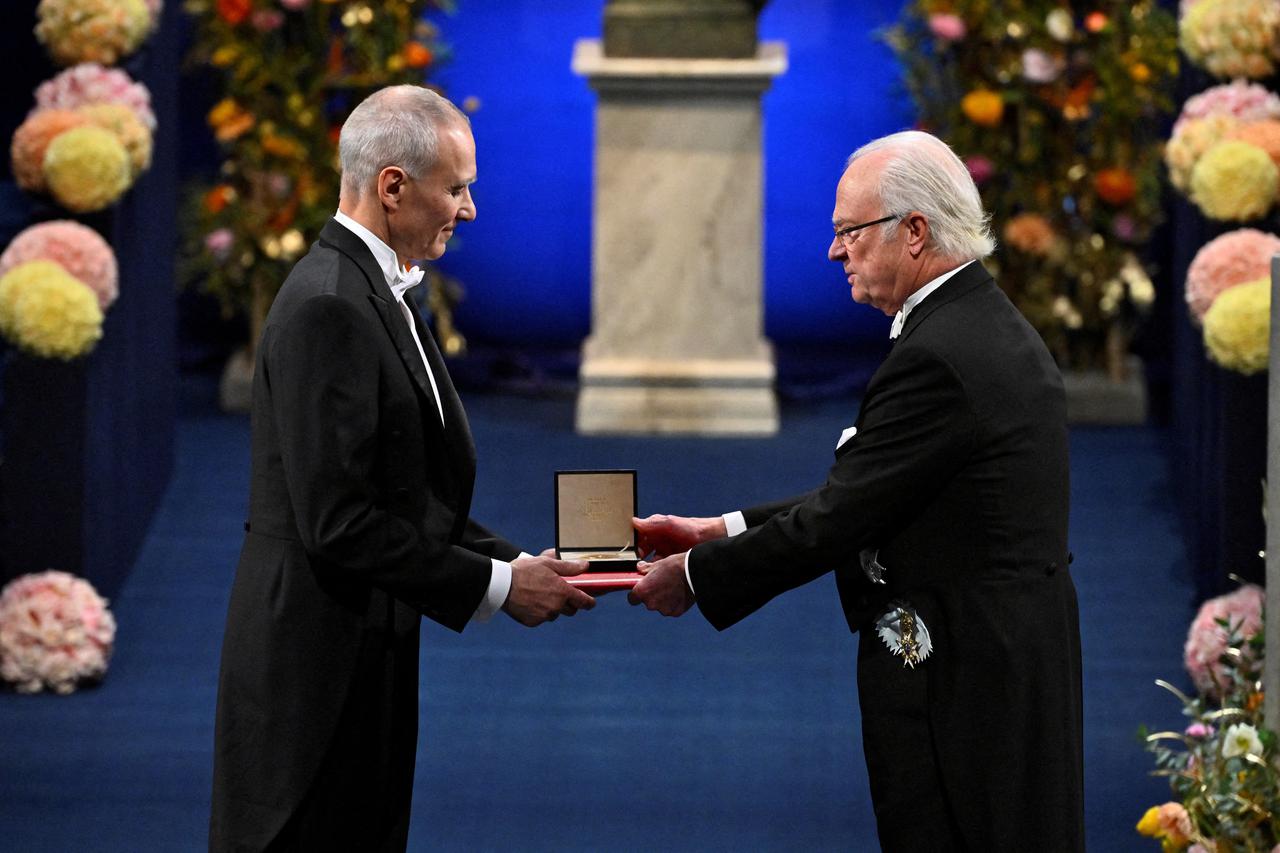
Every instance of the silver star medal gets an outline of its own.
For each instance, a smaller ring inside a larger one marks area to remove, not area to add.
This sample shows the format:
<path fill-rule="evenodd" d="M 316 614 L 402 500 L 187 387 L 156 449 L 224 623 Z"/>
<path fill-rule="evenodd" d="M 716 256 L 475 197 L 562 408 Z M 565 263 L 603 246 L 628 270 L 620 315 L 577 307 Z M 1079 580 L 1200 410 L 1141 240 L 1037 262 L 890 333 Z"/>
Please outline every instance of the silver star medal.
<path fill-rule="evenodd" d="M 876 626 L 877 634 L 893 655 L 901 657 L 905 666 L 913 668 L 928 657 L 932 650 L 931 639 L 927 628 L 912 606 L 902 601 L 891 602 L 888 610 L 877 619 Z"/>

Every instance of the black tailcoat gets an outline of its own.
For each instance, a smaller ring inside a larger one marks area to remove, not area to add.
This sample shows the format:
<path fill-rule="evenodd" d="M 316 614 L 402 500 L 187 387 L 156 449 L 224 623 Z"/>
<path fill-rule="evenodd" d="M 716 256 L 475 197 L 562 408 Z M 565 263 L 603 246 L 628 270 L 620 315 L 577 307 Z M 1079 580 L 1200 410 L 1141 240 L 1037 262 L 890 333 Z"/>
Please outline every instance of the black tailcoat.
<path fill-rule="evenodd" d="M 333 220 L 286 280 L 270 310 L 257 351 L 252 404 L 252 472 L 247 531 L 231 595 L 219 680 L 210 850 L 262 850 L 292 837 L 292 846 L 311 846 L 318 837 L 324 849 L 404 849 L 416 747 L 419 613 L 460 632 L 487 591 L 494 557 L 510 560 L 520 551 L 468 520 L 475 470 L 475 453 L 466 418 L 430 332 L 414 318 L 441 395 L 443 427 L 428 378 L 404 318 L 372 254 L 359 237 Z"/>
<path fill-rule="evenodd" d="M 980 264 L 973 262 L 916 306 L 889 355 L 870 382 L 856 422 L 857 434 L 839 449 L 825 484 L 803 497 L 746 511 L 747 532 L 694 547 L 688 564 L 699 607 L 714 627 L 725 629 L 783 592 L 834 569 L 845 615 L 859 642 L 859 692 L 869 776 L 881 840 L 886 850 L 1054 851 L 1083 849 L 1081 661 L 1076 593 L 1068 569 L 1068 445 L 1062 377 L 1042 342 Z M 933 655 L 912 670 L 891 656 L 872 624 L 895 598 L 913 604 L 931 634 Z M 860 566 L 859 552 L 878 547 L 886 585 L 872 585 Z M 930 778 L 937 787 L 936 803 L 929 805 Z"/>

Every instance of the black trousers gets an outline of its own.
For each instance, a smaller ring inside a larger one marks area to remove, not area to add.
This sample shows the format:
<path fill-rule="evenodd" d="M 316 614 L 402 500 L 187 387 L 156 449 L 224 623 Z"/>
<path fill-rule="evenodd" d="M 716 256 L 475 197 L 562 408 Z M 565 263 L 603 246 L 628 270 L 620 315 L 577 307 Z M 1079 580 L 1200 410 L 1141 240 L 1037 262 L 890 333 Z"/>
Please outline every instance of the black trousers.
<path fill-rule="evenodd" d="M 417 738 L 417 704 L 418 634 L 397 638 L 389 631 L 369 632 L 362 646 L 358 676 L 347 699 L 337 731 L 314 782 L 278 836 L 267 848 L 267 853 L 364 853 L 403 853 L 407 846 Z"/>
<path fill-rule="evenodd" d="M 879 840 L 884 853 L 947 853 L 965 850 L 951 807 L 946 798 L 939 773 L 934 736 L 927 717 L 927 659 L 914 669 L 906 668 L 900 658 L 893 656 L 873 630 L 868 628 L 859 633 L 858 677 L 864 748 Z"/>

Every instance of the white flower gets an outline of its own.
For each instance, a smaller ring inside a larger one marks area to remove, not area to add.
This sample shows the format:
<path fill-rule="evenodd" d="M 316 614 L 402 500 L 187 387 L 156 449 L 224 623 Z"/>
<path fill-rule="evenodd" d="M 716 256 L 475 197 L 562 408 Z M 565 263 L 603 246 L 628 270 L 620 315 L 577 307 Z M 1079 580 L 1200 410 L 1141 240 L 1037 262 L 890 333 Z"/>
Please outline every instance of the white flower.
<path fill-rule="evenodd" d="M 1064 9 L 1058 8 L 1048 13 L 1046 20 L 1046 26 L 1050 35 L 1059 42 L 1065 43 L 1070 41 L 1074 34 L 1074 24 L 1071 13 Z"/>
<path fill-rule="evenodd" d="M 1230 758 L 1248 754 L 1261 756 L 1263 752 L 1263 746 L 1254 727 L 1246 723 L 1238 723 L 1228 727 L 1223 738 L 1222 754 L 1224 758 Z"/>

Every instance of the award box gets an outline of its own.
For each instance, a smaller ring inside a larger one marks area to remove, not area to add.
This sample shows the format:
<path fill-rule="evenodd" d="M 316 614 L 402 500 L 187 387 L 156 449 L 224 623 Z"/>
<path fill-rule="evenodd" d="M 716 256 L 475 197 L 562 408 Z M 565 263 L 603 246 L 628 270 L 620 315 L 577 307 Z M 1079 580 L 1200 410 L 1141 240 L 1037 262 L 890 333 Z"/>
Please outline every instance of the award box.
<path fill-rule="evenodd" d="M 586 573 L 565 579 L 570 583 L 590 592 L 632 588 L 642 577 L 635 569 L 639 559 L 635 532 L 631 520 L 636 511 L 637 496 L 636 471 L 631 469 L 555 471 L 556 553 L 560 560 L 587 560 L 589 567 Z"/>

